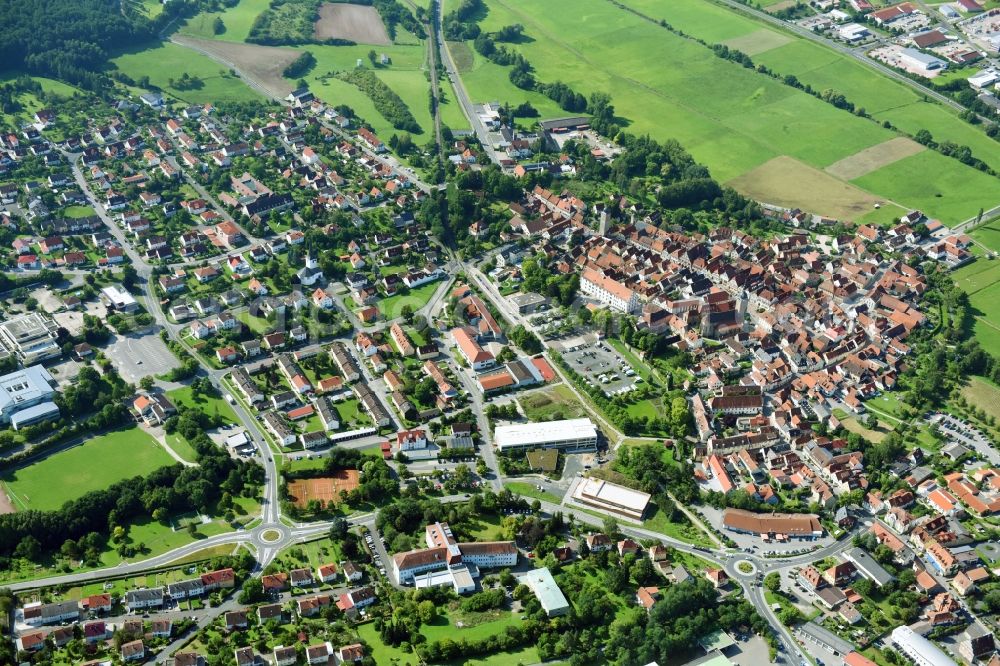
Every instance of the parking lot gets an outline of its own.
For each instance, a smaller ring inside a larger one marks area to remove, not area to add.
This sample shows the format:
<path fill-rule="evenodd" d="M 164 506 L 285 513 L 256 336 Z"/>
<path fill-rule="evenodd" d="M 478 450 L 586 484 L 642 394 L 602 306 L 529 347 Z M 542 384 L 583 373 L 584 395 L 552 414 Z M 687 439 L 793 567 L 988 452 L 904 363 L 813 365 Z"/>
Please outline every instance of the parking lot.
<path fill-rule="evenodd" d="M 568 364 L 585 378 L 592 385 L 601 387 L 609 397 L 615 395 L 630 392 L 642 380 L 625 360 L 606 343 L 599 342 L 576 350 L 564 353 L 563 357 Z"/>
<path fill-rule="evenodd" d="M 943 413 L 933 413 L 927 418 L 927 422 L 938 426 L 941 432 L 950 440 L 961 444 L 974 450 L 978 456 L 987 460 L 993 465 L 1000 465 L 1000 452 L 993 448 L 988 438 L 976 428 L 953 416 Z"/>
<path fill-rule="evenodd" d="M 148 375 L 157 376 L 179 366 L 178 360 L 156 333 L 114 336 L 105 353 L 115 365 L 123 379 L 131 383 L 137 383 L 143 377 Z"/>

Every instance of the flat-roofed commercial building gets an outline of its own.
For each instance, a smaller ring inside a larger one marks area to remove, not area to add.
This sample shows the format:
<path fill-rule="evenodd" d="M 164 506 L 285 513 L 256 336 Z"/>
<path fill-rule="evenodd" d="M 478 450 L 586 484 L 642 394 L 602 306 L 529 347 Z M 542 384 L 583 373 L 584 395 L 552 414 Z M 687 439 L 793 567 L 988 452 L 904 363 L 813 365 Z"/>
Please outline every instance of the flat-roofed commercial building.
<path fill-rule="evenodd" d="M 101 289 L 101 300 L 104 301 L 105 305 L 117 311 L 128 313 L 134 312 L 139 309 L 139 305 L 135 298 L 119 285 L 111 285 Z"/>
<path fill-rule="evenodd" d="M 555 617 L 567 614 L 571 608 L 568 601 L 558 586 L 548 568 L 542 568 L 531 571 L 523 576 L 521 580 L 535 595 L 549 617 Z"/>
<path fill-rule="evenodd" d="M 651 498 L 650 494 L 598 479 L 592 478 L 585 478 L 578 483 L 572 497 L 579 502 L 613 513 L 637 520 L 641 520 Z"/>
<path fill-rule="evenodd" d="M 574 419 L 513 425 L 496 426 L 494 437 L 496 448 L 502 451 L 513 451 L 537 448 L 553 448 L 565 450 L 576 450 L 591 451 L 596 449 L 598 436 L 596 426 L 589 418 Z"/>
<path fill-rule="evenodd" d="M 58 409 L 52 401 L 55 392 L 53 388 L 54 380 L 49 372 L 42 365 L 35 365 L 4 375 L 0 378 L 0 423 L 10 423 L 17 428 L 58 414 Z"/>
<path fill-rule="evenodd" d="M 737 509 L 726 509 L 723 513 L 723 526 L 727 529 L 738 533 L 755 534 L 769 539 L 782 540 L 794 538 L 814 539 L 823 536 L 824 530 L 817 516 L 813 514 L 759 514 L 749 511 Z"/>
<path fill-rule="evenodd" d="M 58 327 L 52 319 L 41 313 L 36 312 L 14 317 L 0 324 L 0 344 L 8 354 L 15 355 L 25 367 L 61 355 L 61 350 L 56 341 L 56 332 Z"/>

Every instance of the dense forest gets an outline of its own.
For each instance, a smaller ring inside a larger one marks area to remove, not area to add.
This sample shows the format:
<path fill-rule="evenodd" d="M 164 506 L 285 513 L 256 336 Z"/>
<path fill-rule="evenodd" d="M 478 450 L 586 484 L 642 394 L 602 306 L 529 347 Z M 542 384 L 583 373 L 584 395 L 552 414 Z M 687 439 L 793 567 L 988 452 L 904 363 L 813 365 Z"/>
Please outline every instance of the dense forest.
<path fill-rule="evenodd" d="M 145 42 L 154 36 L 154 25 L 143 17 L 123 15 L 118 0 L 0 0 L 0 23 L 3 27 L 3 38 L 0 42 L 0 60 L 6 69 L 23 69 L 30 73 L 62 79 L 87 89 L 98 90 L 105 80 L 99 72 L 105 66 L 110 48 L 120 48 Z"/>

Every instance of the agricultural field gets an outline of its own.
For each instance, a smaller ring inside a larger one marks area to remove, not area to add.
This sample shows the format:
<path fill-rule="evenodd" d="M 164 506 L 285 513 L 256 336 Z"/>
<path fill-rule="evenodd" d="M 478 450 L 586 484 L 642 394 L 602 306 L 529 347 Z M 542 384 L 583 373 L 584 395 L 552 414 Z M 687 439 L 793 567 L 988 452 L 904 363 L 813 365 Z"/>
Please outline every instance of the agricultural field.
<path fill-rule="evenodd" d="M 983 182 L 986 177 L 955 161 L 927 151 L 899 159 L 848 182 L 835 177 L 775 182 L 770 169 L 761 174 L 763 185 L 753 186 L 746 174 L 776 158 L 792 159 L 819 171 L 863 151 L 900 136 L 877 123 L 855 116 L 761 74 L 708 54 L 705 47 L 601 0 L 555 0 L 546 12 L 536 12 L 529 0 L 490 0 L 481 28 L 487 32 L 516 22 L 524 25 L 528 40 L 514 47 L 530 61 L 540 81 L 563 81 L 579 92 L 607 91 L 634 134 L 647 132 L 662 139 L 676 138 L 720 180 L 730 181 L 745 192 L 831 215 L 850 213 L 845 219 L 885 222 L 891 215 L 866 204 L 873 201 L 923 210 L 946 221 L 968 217 L 995 204 Z M 907 125 L 901 115 L 891 120 L 912 133 L 926 126 L 937 138 L 984 146 L 981 157 L 990 162 L 994 144 L 1000 164 L 1000 146 L 943 108 L 922 101 L 915 93 L 826 48 L 797 39 L 704 0 L 681 0 L 664 5 L 654 0 L 628 0 L 627 5 L 708 42 L 753 43 L 759 61 L 784 73 L 796 73 L 782 63 L 792 60 L 802 80 L 819 89 L 834 87 L 871 113 L 908 113 L 918 119 Z M 508 94 L 507 68 L 487 64 L 493 71 L 477 69 L 477 56 L 462 52 L 463 80 L 473 100 L 523 101 L 524 91 Z M 848 186 L 857 185 L 846 211 L 815 204 L 815 193 L 825 201 L 841 199 Z M 922 186 L 925 178 L 911 178 L 917 172 L 940 174 L 938 192 Z M 562 16 L 575 15 L 574 30 L 566 30 Z M 552 107 L 540 108 L 543 116 L 567 115 Z M 814 82 L 811 70 L 821 69 Z"/>
<path fill-rule="evenodd" d="M 161 88 L 167 94 L 183 102 L 191 104 L 217 103 L 223 101 L 238 102 L 260 100 L 261 96 L 248 87 L 241 79 L 230 74 L 228 68 L 193 50 L 171 43 L 164 44 L 140 51 L 126 53 L 113 58 L 111 62 L 121 71 L 137 81 L 143 77 L 149 77 L 150 83 Z M 186 90 L 178 90 L 169 86 L 170 79 L 177 79 L 185 72 L 202 80 L 201 86 Z"/>
<path fill-rule="evenodd" d="M 203 53 L 220 63 L 239 63 L 240 71 L 257 82 L 271 95 L 282 98 L 294 89 L 294 82 L 284 77 L 284 69 L 298 57 L 299 53 L 289 48 L 237 43 L 209 39 L 205 39 L 182 35 L 174 38 L 177 43 L 199 53 Z"/>
<path fill-rule="evenodd" d="M 752 55 L 755 61 L 783 74 L 791 74 L 818 90 L 836 89 L 857 105 L 863 107 L 878 120 L 888 120 L 910 134 L 923 129 L 930 131 L 937 140 L 948 140 L 974 147 L 976 155 L 995 168 L 1000 168 L 1000 143 L 987 139 L 980 130 L 961 121 L 954 112 L 936 103 L 925 101 L 921 95 L 907 86 L 882 75 L 863 64 L 822 45 L 776 29 L 754 18 L 735 12 L 706 0 L 677 0 L 666 4 L 654 0 L 625 0 L 625 4 L 655 19 L 663 19 L 680 30 L 711 43 L 721 42 Z M 782 0 L 767 0 L 758 4 L 767 7 Z M 739 48 L 741 43 L 751 45 L 748 49 Z M 775 35 L 787 37 L 784 44 Z"/>
<path fill-rule="evenodd" d="M 90 438 L 81 445 L 51 455 L 24 468 L 5 472 L 0 479 L 16 509 L 54 510 L 59 508 L 67 501 L 74 500 L 91 491 L 104 489 L 123 479 L 145 475 L 159 468 L 175 464 L 174 459 L 152 438 L 137 427 Z"/>
<path fill-rule="evenodd" d="M 384 24 L 376 9 L 372 6 L 338 3 L 324 3 L 319 9 L 319 18 L 316 22 L 314 36 L 317 40 L 342 39 L 353 41 L 358 43 L 383 46 L 391 43 Z"/>
<path fill-rule="evenodd" d="M 981 377 L 971 376 L 961 391 L 962 397 L 972 406 L 985 411 L 987 415 L 1000 420 L 1000 387 Z"/>
<path fill-rule="evenodd" d="M 177 33 L 197 37 L 235 42 L 242 42 L 246 40 L 255 18 L 270 7 L 270 0 L 242 0 L 234 6 L 227 8 L 221 12 L 204 12 L 186 20 Z M 215 18 L 221 18 L 225 29 L 221 34 L 214 34 Z"/>
<path fill-rule="evenodd" d="M 919 208 L 951 225 L 977 215 L 980 208 L 991 208 L 999 203 L 996 199 L 998 190 L 995 178 L 973 169 L 959 165 L 956 161 L 929 150 L 905 158 L 851 182 L 866 190 L 880 193 L 889 199 L 910 208 Z M 926 174 L 934 174 L 934 179 L 927 179 Z"/>
<path fill-rule="evenodd" d="M 334 72 L 354 69 L 359 61 L 366 67 L 372 67 L 367 55 L 374 44 L 378 53 L 387 55 L 391 63 L 375 68 L 376 75 L 402 98 L 428 137 L 433 125 L 429 104 L 429 84 L 426 71 L 426 49 L 423 42 L 398 25 L 396 42 L 389 41 L 382 21 L 372 7 L 327 2 L 321 9 L 321 18 L 316 26 L 318 39 L 344 38 L 359 42 L 353 46 L 310 44 L 292 47 L 268 47 L 244 43 L 255 18 L 270 7 L 268 0 L 242 0 L 239 5 L 221 12 L 205 13 L 188 20 L 175 38 L 179 42 L 209 53 L 224 62 L 234 62 L 260 82 L 270 94 L 283 98 L 294 86 L 294 82 L 283 78 L 282 71 L 301 51 L 309 50 L 317 60 L 315 67 L 303 77 L 318 98 L 330 104 L 349 106 L 381 136 L 386 138 L 398 132 L 381 116 L 370 99 L 357 87 L 333 77 Z M 467 125 L 449 83 L 441 82 L 448 102 L 442 106 L 442 114 L 448 127 L 463 128 Z M 216 17 L 221 18 L 226 30 L 217 36 L 213 31 Z M 346 26 L 341 20 L 345 11 L 351 19 Z M 352 34 L 332 34 L 346 31 Z"/>

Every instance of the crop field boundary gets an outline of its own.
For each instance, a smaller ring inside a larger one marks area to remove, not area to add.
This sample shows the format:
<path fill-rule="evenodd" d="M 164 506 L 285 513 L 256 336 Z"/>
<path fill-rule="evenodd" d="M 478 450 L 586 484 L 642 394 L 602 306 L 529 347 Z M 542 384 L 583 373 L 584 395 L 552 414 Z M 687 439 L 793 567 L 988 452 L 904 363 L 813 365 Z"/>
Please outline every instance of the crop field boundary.
<path fill-rule="evenodd" d="M 848 181 L 859 178 L 902 159 L 926 150 L 926 147 L 906 137 L 897 137 L 881 143 L 864 149 L 852 155 L 835 162 L 824 169 L 825 172 L 842 180 Z"/>

